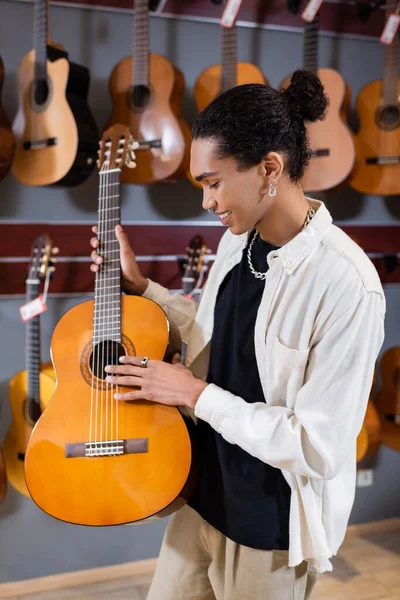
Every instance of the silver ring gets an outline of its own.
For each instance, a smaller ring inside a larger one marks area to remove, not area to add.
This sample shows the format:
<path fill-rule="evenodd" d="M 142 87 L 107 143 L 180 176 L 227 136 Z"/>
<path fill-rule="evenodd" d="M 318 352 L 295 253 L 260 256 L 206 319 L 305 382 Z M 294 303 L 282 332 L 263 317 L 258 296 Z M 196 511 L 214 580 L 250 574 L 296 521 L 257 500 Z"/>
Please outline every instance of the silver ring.
<path fill-rule="evenodd" d="M 147 365 L 149 358 L 147 357 L 143 357 L 141 361 L 141 366 L 143 367 L 147 367 Z"/>

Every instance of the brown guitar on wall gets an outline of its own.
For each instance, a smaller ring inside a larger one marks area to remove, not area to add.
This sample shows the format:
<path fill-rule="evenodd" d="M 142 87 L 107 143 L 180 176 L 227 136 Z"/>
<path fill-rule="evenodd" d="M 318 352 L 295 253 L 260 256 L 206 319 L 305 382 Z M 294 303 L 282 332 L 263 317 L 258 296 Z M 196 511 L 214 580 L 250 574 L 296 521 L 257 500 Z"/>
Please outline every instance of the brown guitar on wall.
<path fill-rule="evenodd" d="M 4 460 L 1 448 L 0 449 L 0 504 L 2 503 L 5 497 L 7 486 L 6 487 L 6 482 L 5 467 Z"/>
<path fill-rule="evenodd" d="M 190 422 L 185 420 L 178 408 L 145 401 L 123 402 L 114 399 L 114 394 L 125 389 L 105 382 L 104 366 L 117 363 L 120 355 L 134 355 L 162 360 L 180 349 L 180 344 L 170 344 L 170 324 L 164 311 L 155 303 L 143 297 L 121 296 L 119 243 L 115 237 L 114 229 L 120 218 L 119 188 L 120 168 L 125 160 L 133 168 L 132 141 L 126 126 L 115 125 L 103 135 L 100 151 L 100 191 L 98 217 L 98 237 L 104 262 L 96 276 L 94 301 L 86 301 L 69 310 L 61 319 L 54 330 L 51 346 L 52 359 L 57 376 L 57 386 L 54 396 L 33 431 L 26 452 L 25 471 L 28 488 L 35 502 L 47 513 L 61 520 L 77 524 L 99 526 L 131 523 L 154 516 L 164 516 L 176 510 L 185 503 L 195 474 Z"/>
<path fill-rule="evenodd" d="M 375 392 L 376 382 L 376 372 L 374 376 L 370 395 L 363 424 L 363 426 L 357 439 L 357 461 L 359 461 L 366 457 L 370 457 L 378 451 L 381 441 L 381 424 L 378 412 L 373 401 L 373 397 Z"/>
<path fill-rule="evenodd" d="M 0 103 L 0 180 L 4 178 L 10 170 L 15 150 L 15 140 L 10 125 L 3 108 Z M 0 98 L 4 81 L 4 65 L 0 56 Z"/>
<path fill-rule="evenodd" d="M 380 365 L 382 382 L 382 385 L 375 399 L 375 404 L 381 418 L 382 428 L 382 443 L 395 450 L 400 451 L 400 347 L 392 347 L 383 354 Z"/>
<path fill-rule="evenodd" d="M 400 194 L 400 109 L 399 102 L 400 92 L 399 63 L 399 40 L 397 35 L 391 45 L 384 48 L 384 69 L 383 80 L 372 81 L 361 90 L 356 100 L 356 109 L 360 122 L 360 127 L 357 137 L 357 169 L 349 184 L 356 190 L 364 194 L 388 196 Z M 387 0 L 387 15 L 395 11 L 397 7 L 397 0 Z"/>
<path fill-rule="evenodd" d="M 338 72 L 332 69 L 324 68 L 318 68 L 318 42 L 319 18 L 318 13 L 313 22 L 304 24 L 303 68 L 316 74 L 323 85 L 330 102 L 325 120 L 308 124 L 307 128 L 312 157 L 300 184 L 306 192 L 314 192 L 332 189 L 344 183 L 350 176 L 354 167 L 356 154 L 353 136 L 345 123 L 350 100 L 350 91 L 349 87 Z M 290 83 L 291 75 L 282 82 L 280 88 L 286 89 Z"/>
<path fill-rule="evenodd" d="M 142 184 L 149 184 L 165 180 L 172 181 L 183 177 L 189 168 L 190 150 L 190 128 L 180 115 L 180 109 L 185 87 L 184 75 L 164 57 L 156 54 L 149 54 L 149 15 L 148 0 L 135 0 L 134 37 L 134 56 L 125 58 L 117 64 L 110 76 L 109 85 L 112 102 L 112 113 L 109 125 L 118 124 L 125 124 L 139 143 L 137 169 L 122 168 L 121 181 L 125 183 Z"/>

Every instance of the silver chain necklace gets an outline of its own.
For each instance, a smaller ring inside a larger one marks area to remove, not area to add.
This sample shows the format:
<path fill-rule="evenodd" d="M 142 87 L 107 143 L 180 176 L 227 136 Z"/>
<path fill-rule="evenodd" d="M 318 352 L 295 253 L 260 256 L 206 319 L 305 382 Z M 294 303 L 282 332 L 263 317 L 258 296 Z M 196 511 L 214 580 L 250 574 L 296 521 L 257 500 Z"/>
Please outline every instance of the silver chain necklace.
<path fill-rule="evenodd" d="M 251 271 L 255 278 L 262 280 L 266 279 L 267 272 L 259 272 L 254 269 L 251 259 L 251 253 L 254 242 L 259 234 L 257 229 L 254 235 L 248 248 L 247 255 L 248 263 Z M 303 229 L 307 226 L 312 219 L 316 212 L 314 208 L 311 206 L 307 214 Z"/>

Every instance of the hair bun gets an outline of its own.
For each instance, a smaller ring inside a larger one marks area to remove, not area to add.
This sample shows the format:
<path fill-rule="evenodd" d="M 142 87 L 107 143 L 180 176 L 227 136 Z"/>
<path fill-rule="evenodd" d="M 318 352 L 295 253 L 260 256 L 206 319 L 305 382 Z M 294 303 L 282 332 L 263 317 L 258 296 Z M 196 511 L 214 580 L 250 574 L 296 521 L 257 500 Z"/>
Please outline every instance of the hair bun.
<path fill-rule="evenodd" d="M 329 102 L 324 92 L 324 89 L 318 77 L 309 71 L 301 70 L 297 70 L 292 76 L 290 85 L 283 93 L 289 106 L 290 112 L 301 118 L 303 121 L 312 122 L 323 119 L 325 115 Z"/>

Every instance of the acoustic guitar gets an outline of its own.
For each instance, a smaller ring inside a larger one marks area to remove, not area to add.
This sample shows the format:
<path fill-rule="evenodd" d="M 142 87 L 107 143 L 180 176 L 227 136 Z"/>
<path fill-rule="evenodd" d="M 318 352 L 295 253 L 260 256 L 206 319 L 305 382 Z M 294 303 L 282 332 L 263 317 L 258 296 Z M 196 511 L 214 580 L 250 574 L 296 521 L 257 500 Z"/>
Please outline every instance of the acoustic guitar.
<path fill-rule="evenodd" d="M 76 524 L 99 526 L 130 523 L 156 516 L 170 514 L 186 502 L 195 475 L 190 427 L 191 423 L 183 418 L 178 408 L 145 401 L 123 402 L 114 399 L 114 393 L 128 389 L 106 383 L 104 366 L 117 363 L 120 355 L 139 355 L 161 360 L 180 350 L 180 341 L 172 341 L 170 335 L 171 324 L 163 310 L 155 303 L 143 297 L 121 296 L 120 253 L 114 230 L 120 219 L 119 184 L 122 164 L 133 167 L 133 143 L 126 126 L 116 125 L 104 133 L 100 147 L 100 187 L 98 215 L 98 237 L 104 262 L 96 275 L 95 298 L 74 307 L 61 318 L 54 331 L 51 346 L 52 357 L 57 376 L 57 389 L 31 436 L 26 453 L 25 473 L 29 491 L 37 505 L 47 513 L 61 520 Z"/>
<path fill-rule="evenodd" d="M 19 109 L 12 128 L 16 139 L 16 153 L 12 168 L 13 175 L 22 183 L 34 186 L 56 185 L 70 186 L 82 183 L 93 171 L 97 157 L 98 135 L 97 127 L 87 103 L 90 78 L 88 69 L 69 61 L 67 53 L 59 45 L 49 44 L 48 29 L 48 0 L 35 0 L 35 48 L 24 57 L 18 71 Z"/>
<path fill-rule="evenodd" d="M 50 363 L 42 364 L 40 349 L 40 316 L 36 316 L 26 322 L 26 341 L 25 370 L 18 373 L 11 379 L 9 388 L 10 402 L 12 413 L 12 423 L 4 441 L 4 456 L 8 480 L 18 492 L 29 497 L 24 475 L 24 463 L 26 447 L 33 428 L 50 399 L 55 387 L 55 375 Z M 39 296 L 40 285 L 46 274 L 55 269 L 52 265 L 52 255 L 54 251 L 50 237 L 46 235 L 42 235 L 34 241 L 28 277 L 26 281 L 26 301 L 30 302 Z"/>
<path fill-rule="evenodd" d="M 237 61 L 237 29 L 235 23 L 231 28 L 221 27 L 221 56 L 220 63 L 207 68 L 200 74 L 195 83 L 194 88 L 194 98 L 198 112 L 202 111 L 206 106 L 220 94 L 238 85 L 253 83 L 268 84 L 268 82 L 259 68 L 250 63 Z M 226 5 L 226 0 L 222 4 L 222 13 Z"/>
<path fill-rule="evenodd" d="M 0 180 L 4 178 L 9 172 L 12 162 L 15 150 L 15 140 L 10 125 L 3 108 L 0 103 Z M 0 98 L 1 96 L 4 80 L 4 66 L 1 56 L 0 58 Z"/>
<path fill-rule="evenodd" d="M 375 404 L 381 418 L 382 428 L 382 443 L 395 450 L 400 451 L 400 347 L 392 347 L 383 354 L 380 365 L 382 381 L 382 386 L 375 399 Z"/>
<path fill-rule="evenodd" d="M 109 87 L 112 100 L 112 113 L 109 125 L 118 124 L 126 124 L 139 145 L 137 169 L 122 168 L 121 181 L 125 183 L 140 184 L 149 184 L 165 180 L 174 181 L 183 177 L 189 168 L 190 154 L 190 130 L 180 113 L 185 87 L 184 75 L 164 57 L 156 54 L 149 54 L 149 13 L 148 0 L 135 0 L 135 7 L 133 56 L 125 58 L 116 65 L 110 76 Z"/>
<path fill-rule="evenodd" d="M 5 467 L 3 454 L 1 448 L 0 449 L 0 504 L 2 503 L 5 497 L 7 487 L 6 480 Z"/>
<path fill-rule="evenodd" d="M 357 462 L 367 457 L 370 457 L 378 451 L 381 441 L 381 424 L 379 415 L 372 398 L 373 398 L 374 392 L 376 385 L 376 372 L 374 376 L 370 395 L 362 428 L 357 439 Z"/>
<path fill-rule="evenodd" d="M 346 182 L 350 176 L 354 167 L 356 155 L 354 139 L 348 127 L 345 123 L 351 96 L 349 87 L 338 72 L 332 69 L 324 68 L 318 68 L 318 45 L 319 17 L 318 13 L 313 22 L 305 24 L 303 50 L 303 68 L 317 75 L 323 85 L 326 94 L 329 100 L 329 105 L 326 117 L 323 121 L 307 124 L 307 129 L 311 154 L 310 162 L 301 181 L 301 185 L 306 192 L 314 192 L 332 189 Z M 291 75 L 281 83 L 280 89 L 285 89 L 290 85 Z"/>
<path fill-rule="evenodd" d="M 202 286 L 204 282 L 204 277 L 208 268 L 204 257 L 210 252 L 203 236 L 199 235 L 195 235 L 191 239 L 187 248 L 183 266 L 182 286 L 184 295 L 194 299 L 201 291 Z"/>
<path fill-rule="evenodd" d="M 350 182 L 351 187 L 364 194 L 388 196 L 400 194 L 400 109 L 399 105 L 400 81 L 398 74 L 399 64 L 399 41 L 397 35 L 391 45 L 384 48 L 384 69 L 383 80 L 375 80 L 364 86 L 357 97 L 356 109 L 360 122 L 360 128 L 356 137 L 357 143 L 357 168 Z M 393 0 L 387 0 L 387 15 L 396 10 L 397 2 Z"/>

